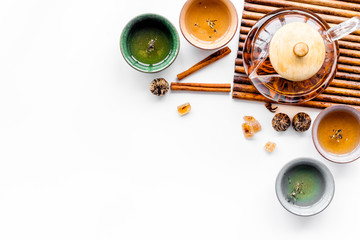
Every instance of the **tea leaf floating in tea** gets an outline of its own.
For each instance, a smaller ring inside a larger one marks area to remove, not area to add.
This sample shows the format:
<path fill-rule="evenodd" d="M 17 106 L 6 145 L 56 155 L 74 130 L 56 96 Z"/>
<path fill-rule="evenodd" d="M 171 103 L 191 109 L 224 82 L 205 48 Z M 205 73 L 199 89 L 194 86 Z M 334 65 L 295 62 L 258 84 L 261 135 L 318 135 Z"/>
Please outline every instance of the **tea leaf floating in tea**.
<path fill-rule="evenodd" d="M 303 188 L 304 183 L 302 181 L 301 183 L 297 182 L 294 187 L 291 193 L 289 193 L 289 197 L 288 201 L 290 202 L 291 201 L 295 201 L 293 202 L 297 201 L 298 198 L 300 194 L 304 195 Z M 289 184 L 291 184 L 291 179 L 289 179 Z"/>
<path fill-rule="evenodd" d="M 340 141 L 343 137 L 341 133 L 342 130 L 340 129 L 338 130 L 333 130 L 334 134 L 329 137 L 333 139 L 334 139 L 338 142 L 340 142 Z"/>
<path fill-rule="evenodd" d="M 153 51 L 155 47 L 155 43 L 156 39 L 153 39 L 149 41 L 149 43 L 148 52 L 152 52 Z"/>

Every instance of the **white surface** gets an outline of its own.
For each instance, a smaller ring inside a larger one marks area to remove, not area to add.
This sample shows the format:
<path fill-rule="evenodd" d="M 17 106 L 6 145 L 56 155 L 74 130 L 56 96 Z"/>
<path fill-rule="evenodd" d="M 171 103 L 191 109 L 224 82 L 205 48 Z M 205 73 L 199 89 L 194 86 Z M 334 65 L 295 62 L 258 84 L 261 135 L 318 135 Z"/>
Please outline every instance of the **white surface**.
<path fill-rule="evenodd" d="M 331 164 L 316 152 L 311 140 L 311 133 L 300 134 L 291 129 L 284 133 L 276 133 L 271 127 L 272 114 L 266 110 L 263 104 L 234 100 L 227 94 L 171 93 L 162 98 L 154 97 L 148 90 L 150 81 L 157 77 L 164 77 L 169 81 L 174 81 L 176 75 L 211 53 L 199 50 L 187 43 L 181 35 L 181 52 L 172 66 L 159 74 L 145 74 L 137 72 L 128 66 L 120 54 L 118 41 L 122 28 L 133 17 L 144 12 L 154 12 L 165 16 L 178 27 L 178 16 L 184 1 L 146 0 L 123 1 L 119 0 L 90 1 L 80 0 L 48 1 L 42 0 L 2 1 L 0 11 L 0 50 L 1 54 L 0 89 L 0 240 L 47 239 L 75 240 L 110 239 L 138 240 L 149 239 L 163 240 L 204 239 L 267 239 L 271 236 L 281 239 L 335 239 L 358 236 L 360 162 L 344 165 Z M 276 174 L 285 163 L 299 156 L 315 158 L 325 163 L 333 173 L 336 183 L 335 197 L 329 207 L 322 214 L 309 218 L 296 217 L 284 210 L 276 198 L 274 189 Z M 229 45 L 233 51 L 231 55 L 188 77 L 184 82 L 219 82 L 232 83 L 238 38 L 238 33 Z M 245 140 L 241 131 L 242 117 L 246 114 L 255 116 L 264 126 L 253 140 Z M 299 111 L 307 111 L 314 120 L 319 110 L 280 106 L 280 110 L 292 116 Z M 188 116 L 179 117 L 175 107 L 186 102 L 191 102 L 192 110 Z M 269 139 L 279 144 L 273 154 L 267 154 L 262 148 Z M 234 1 L 240 16 L 243 3 Z"/>

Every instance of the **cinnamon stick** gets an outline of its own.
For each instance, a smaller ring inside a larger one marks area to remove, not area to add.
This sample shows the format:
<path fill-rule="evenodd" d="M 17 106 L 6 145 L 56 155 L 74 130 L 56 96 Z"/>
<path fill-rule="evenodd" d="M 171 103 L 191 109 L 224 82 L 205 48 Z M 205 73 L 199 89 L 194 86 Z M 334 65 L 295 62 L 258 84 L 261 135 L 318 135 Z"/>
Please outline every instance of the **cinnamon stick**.
<path fill-rule="evenodd" d="M 171 82 L 171 86 L 184 86 L 195 87 L 212 88 L 231 88 L 231 84 L 222 84 L 206 83 L 185 83 L 175 82 Z"/>
<path fill-rule="evenodd" d="M 225 47 L 212 54 L 198 63 L 193 66 L 189 69 L 177 75 L 178 80 L 181 80 L 186 77 L 204 67 L 224 57 L 229 54 L 230 54 L 231 50 L 227 47 Z"/>
<path fill-rule="evenodd" d="M 171 86 L 171 90 L 176 91 L 193 91 L 210 92 L 231 92 L 231 88 L 218 88 L 200 87 L 182 86 Z"/>

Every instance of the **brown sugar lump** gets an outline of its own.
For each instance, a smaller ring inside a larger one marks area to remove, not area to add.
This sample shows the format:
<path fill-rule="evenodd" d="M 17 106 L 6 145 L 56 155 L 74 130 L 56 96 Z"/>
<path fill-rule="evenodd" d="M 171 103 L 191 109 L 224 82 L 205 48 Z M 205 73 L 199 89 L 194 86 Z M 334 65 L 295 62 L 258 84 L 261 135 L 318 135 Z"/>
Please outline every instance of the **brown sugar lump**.
<path fill-rule="evenodd" d="M 189 113 L 191 109 L 191 107 L 190 103 L 186 103 L 184 104 L 183 104 L 177 107 L 178 113 L 182 116 Z"/>
<path fill-rule="evenodd" d="M 246 139 L 251 138 L 255 135 L 255 133 L 253 127 L 250 123 L 246 122 L 242 124 L 242 127 L 243 133 Z"/>
<path fill-rule="evenodd" d="M 274 150 L 276 146 L 276 143 L 272 142 L 270 142 L 270 141 L 266 143 L 265 147 L 264 147 L 267 152 L 272 153 Z"/>
<path fill-rule="evenodd" d="M 244 118 L 243 118 L 245 122 L 250 123 L 248 124 L 252 125 L 253 129 L 255 133 L 259 132 L 261 130 L 261 126 L 260 124 L 254 117 L 250 116 L 244 116 Z"/>

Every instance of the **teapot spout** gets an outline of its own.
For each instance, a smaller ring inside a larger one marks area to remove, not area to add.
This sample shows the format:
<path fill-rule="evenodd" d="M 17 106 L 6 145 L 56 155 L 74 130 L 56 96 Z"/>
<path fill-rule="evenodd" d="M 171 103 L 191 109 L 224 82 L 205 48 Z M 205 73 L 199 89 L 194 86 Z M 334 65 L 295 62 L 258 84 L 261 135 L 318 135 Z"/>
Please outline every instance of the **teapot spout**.
<path fill-rule="evenodd" d="M 360 29 L 360 17 L 356 16 L 344 22 L 333 27 L 327 31 L 328 34 L 331 38 L 334 41 L 338 40 L 346 36 L 359 29 Z"/>

